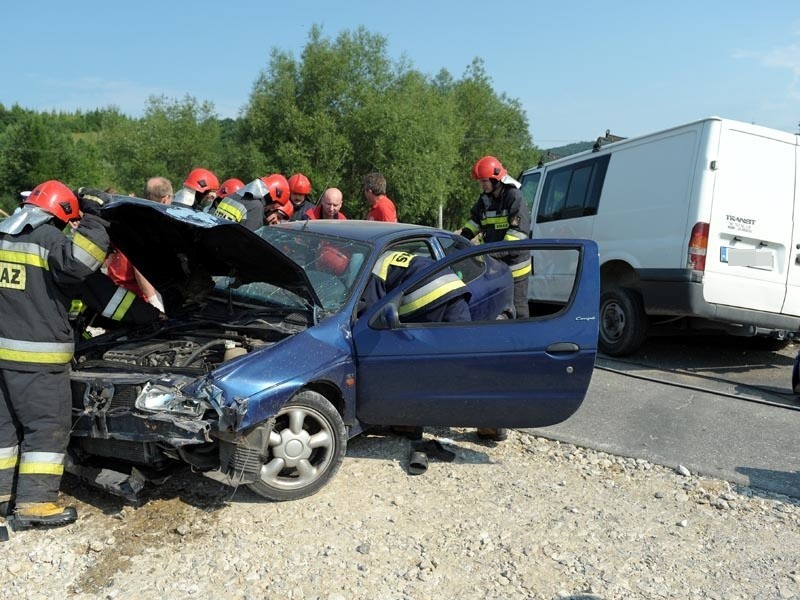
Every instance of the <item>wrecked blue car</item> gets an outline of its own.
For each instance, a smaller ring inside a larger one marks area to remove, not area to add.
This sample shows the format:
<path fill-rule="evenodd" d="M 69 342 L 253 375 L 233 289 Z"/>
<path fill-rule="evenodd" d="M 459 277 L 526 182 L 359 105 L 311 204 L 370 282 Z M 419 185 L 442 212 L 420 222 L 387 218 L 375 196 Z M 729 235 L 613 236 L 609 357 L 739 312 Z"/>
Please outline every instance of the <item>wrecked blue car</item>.
<path fill-rule="evenodd" d="M 558 423 L 573 414 L 582 402 L 591 378 L 597 347 L 599 292 L 598 251 L 594 242 L 582 240 L 544 240 L 476 245 L 449 231 L 412 224 L 323 220 L 288 223 L 251 232 L 240 225 L 183 207 L 118 197 L 103 209 L 112 241 L 162 294 L 168 319 L 138 328 L 109 328 L 77 345 L 72 375 L 73 427 L 67 470 L 114 491 L 138 492 L 137 474 L 166 472 L 180 464 L 230 486 L 245 485 L 270 500 L 291 500 L 317 493 L 335 474 L 344 460 L 349 439 L 375 426 L 537 427 Z M 398 309 L 405 295 L 415 292 L 422 281 L 443 268 L 453 270 L 470 289 L 468 322 L 407 323 Z M 505 249 L 530 249 L 536 270 L 558 269 L 561 276 L 572 281 L 571 291 L 560 301 L 532 303 L 530 319 L 514 319 L 511 273 L 498 257 Z M 377 259 L 391 249 L 436 259 L 428 268 L 370 307 L 360 299 Z"/>

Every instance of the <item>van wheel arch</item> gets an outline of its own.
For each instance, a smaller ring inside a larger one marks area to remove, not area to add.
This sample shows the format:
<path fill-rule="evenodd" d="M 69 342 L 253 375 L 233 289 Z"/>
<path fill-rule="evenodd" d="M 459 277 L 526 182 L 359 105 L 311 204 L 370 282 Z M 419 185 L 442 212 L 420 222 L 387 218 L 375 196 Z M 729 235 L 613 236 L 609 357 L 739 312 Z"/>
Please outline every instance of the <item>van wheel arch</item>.
<path fill-rule="evenodd" d="M 625 261 L 619 260 L 611 260 L 601 265 L 601 292 L 605 292 L 614 288 L 624 287 L 627 288 L 638 288 L 640 284 L 639 276 L 635 269 Z"/>

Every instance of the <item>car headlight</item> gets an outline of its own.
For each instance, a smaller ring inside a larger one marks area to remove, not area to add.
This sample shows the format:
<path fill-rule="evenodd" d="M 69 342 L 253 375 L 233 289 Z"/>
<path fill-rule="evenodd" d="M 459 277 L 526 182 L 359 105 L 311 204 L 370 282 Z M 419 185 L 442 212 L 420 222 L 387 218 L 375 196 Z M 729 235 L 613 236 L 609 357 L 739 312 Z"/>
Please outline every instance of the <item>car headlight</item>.
<path fill-rule="evenodd" d="M 195 398 L 184 396 L 179 389 L 173 386 L 147 382 L 135 402 L 136 408 L 151 412 L 168 412 L 198 416 L 202 415 L 205 410 L 210 407 L 207 403 Z"/>

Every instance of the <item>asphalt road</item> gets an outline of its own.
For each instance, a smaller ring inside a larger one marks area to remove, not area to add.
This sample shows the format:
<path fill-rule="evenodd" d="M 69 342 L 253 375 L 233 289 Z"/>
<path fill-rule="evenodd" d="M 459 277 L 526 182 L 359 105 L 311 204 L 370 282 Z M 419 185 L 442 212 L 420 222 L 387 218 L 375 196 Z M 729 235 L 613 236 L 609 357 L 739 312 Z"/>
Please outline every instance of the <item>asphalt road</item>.
<path fill-rule="evenodd" d="M 578 412 L 565 422 L 551 427 L 529 430 L 538 435 L 618 455 L 640 458 L 672 468 L 682 465 L 694 473 L 721 478 L 738 484 L 800 498 L 800 402 L 790 391 L 791 364 L 799 346 L 791 345 L 779 352 L 752 350 L 744 340 L 714 337 L 697 339 L 685 338 L 650 341 L 642 351 L 623 362 L 599 355 L 586 399 Z"/>

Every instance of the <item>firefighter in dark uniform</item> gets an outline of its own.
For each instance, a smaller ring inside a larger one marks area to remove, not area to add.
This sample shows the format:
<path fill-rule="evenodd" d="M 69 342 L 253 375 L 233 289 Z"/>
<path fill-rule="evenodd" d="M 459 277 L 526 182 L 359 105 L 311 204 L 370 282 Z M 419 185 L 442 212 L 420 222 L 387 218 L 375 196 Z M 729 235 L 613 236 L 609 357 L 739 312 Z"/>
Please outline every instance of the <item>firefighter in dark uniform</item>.
<path fill-rule="evenodd" d="M 448 269 L 444 272 L 435 274 L 432 278 L 424 280 L 422 286 L 403 296 L 398 312 L 402 322 L 462 322 L 471 320 L 468 304 L 471 294 L 466 285 L 452 270 Z M 421 271 L 434 261 L 430 258 L 397 251 L 385 253 L 378 259 L 362 297 L 363 307 L 369 307 L 403 282 Z"/>
<path fill-rule="evenodd" d="M 403 296 L 398 311 L 402 322 L 456 322 L 471 321 L 468 303 L 471 296 L 469 289 L 452 270 L 448 269 L 422 281 L 422 285 Z M 409 254 L 404 252 L 390 252 L 381 256 L 376 263 L 362 298 L 363 307 L 370 306 L 395 288 L 404 281 L 418 273 L 433 262 L 431 258 Z M 507 439 L 507 430 L 502 428 L 478 428 L 477 432 L 480 438 L 501 441 Z M 392 430 L 413 439 L 420 439 L 422 435 L 422 427 L 393 426 Z"/>
<path fill-rule="evenodd" d="M 530 227 L 530 218 L 524 198 L 520 190 L 521 184 L 511 177 L 498 159 L 492 156 L 484 156 L 477 161 L 473 167 L 471 177 L 479 182 L 482 193 L 470 212 L 470 219 L 462 229 L 461 235 L 471 240 L 481 236 L 483 242 L 511 241 L 528 239 Z M 528 296 L 528 284 L 532 269 L 530 251 L 504 253 L 494 256 L 507 264 L 511 271 L 514 283 L 513 298 L 517 318 L 525 318 L 529 317 Z M 478 434 L 481 438 L 501 441 L 507 439 L 507 430 L 500 428 L 478 428 Z"/>
<path fill-rule="evenodd" d="M 303 173 L 294 173 L 288 180 L 291 201 L 293 209 L 293 214 L 289 220 L 292 221 L 304 220 L 306 212 L 315 208 L 317 206 L 307 198 L 311 193 L 311 182 Z"/>
<path fill-rule="evenodd" d="M 237 191 L 227 195 L 220 201 L 215 210 L 215 216 L 228 220 L 240 223 L 248 229 L 254 231 L 263 226 L 265 206 L 264 199 L 268 194 L 269 190 L 261 178 L 252 181 Z"/>
<path fill-rule="evenodd" d="M 82 191 L 77 195 L 61 182 L 51 180 L 37 186 L 26 200 L 22 211 L 0 223 L 0 320 L 0 511 L 6 515 L 15 504 L 14 521 L 16 526 L 61 525 L 73 522 L 78 517 L 74 507 L 60 507 L 57 502 L 71 420 L 71 397 L 69 371 L 74 349 L 74 340 L 68 317 L 71 288 L 97 271 L 104 261 L 109 245 L 106 222 L 99 216 L 101 204 L 111 197 L 102 192 Z M 81 220 L 69 238 L 63 231 L 67 223 Z"/>
<path fill-rule="evenodd" d="M 470 219 L 461 231 L 461 235 L 471 240 L 482 233 L 482 242 L 512 241 L 528 239 L 530 229 L 530 218 L 525 201 L 520 190 L 521 184 L 509 176 L 500 161 L 492 156 L 484 156 L 476 162 L 472 170 L 472 178 L 479 181 L 482 192 L 476 204 L 471 208 Z M 497 258 L 508 264 L 514 280 L 514 304 L 517 318 L 525 318 L 529 317 L 528 298 L 528 281 L 532 270 L 530 252 L 506 252 Z"/>

